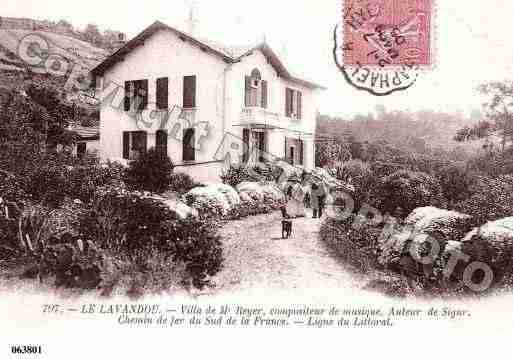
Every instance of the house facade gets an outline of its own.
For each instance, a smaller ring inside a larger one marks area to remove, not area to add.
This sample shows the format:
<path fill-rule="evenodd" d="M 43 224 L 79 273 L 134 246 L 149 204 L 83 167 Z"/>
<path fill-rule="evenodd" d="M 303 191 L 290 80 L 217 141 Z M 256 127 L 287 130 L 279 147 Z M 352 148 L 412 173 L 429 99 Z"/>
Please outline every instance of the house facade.
<path fill-rule="evenodd" d="M 220 173 L 227 163 L 241 162 L 253 164 L 268 159 L 269 155 L 309 169 L 313 168 L 315 160 L 316 97 L 323 88 L 316 84 L 294 76 L 270 47 L 265 43 L 245 48 L 227 48 L 209 41 L 198 39 L 157 21 L 95 68 L 92 72 L 96 89 L 95 97 L 101 101 L 100 120 L 100 152 L 102 160 L 130 161 L 151 147 L 168 154 L 175 165 L 175 171 L 188 173 L 197 180 L 205 182 L 218 182 Z"/>

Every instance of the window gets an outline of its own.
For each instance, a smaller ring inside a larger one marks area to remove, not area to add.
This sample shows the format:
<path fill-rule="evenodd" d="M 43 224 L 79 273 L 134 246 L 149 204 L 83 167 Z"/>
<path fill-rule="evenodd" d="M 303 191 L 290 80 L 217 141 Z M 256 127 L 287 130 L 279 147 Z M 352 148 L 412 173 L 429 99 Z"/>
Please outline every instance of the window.
<path fill-rule="evenodd" d="M 183 161 L 195 161 L 195 129 L 193 128 L 189 128 L 184 130 L 183 139 Z"/>
<path fill-rule="evenodd" d="M 133 132 L 123 132 L 123 158 L 129 160 L 134 160 L 138 158 L 142 154 L 146 153 L 147 147 L 147 133 L 144 131 L 135 131 Z"/>
<path fill-rule="evenodd" d="M 268 86 L 267 81 L 261 79 L 261 75 L 258 69 L 254 69 L 251 73 L 251 76 L 246 76 L 245 81 L 245 107 L 258 107 L 267 108 L 268 104 Z"/>
<path fill-rule="evenodd" d="M 298 139 L 299 155 L 299 165 L 303 166 L 304 164 L 304 144 L 303 140 L 299 139 Z"/>
<path fill-rule="evenodd" d="M 166 130 L 158 130 L 156 133 L 156 145 L 155 147 L 158 153 L 167 156 L 167 148 L 168 134 Z"/>
<path fill-rule="evenodd" d="M 266 144 L 266 139 L 265 132 L 255 132 L 255 137 L 256 145 L 259 151 L 259 155 L 258 160 L 260 162 L 264 162 L 265 158 Z"/>
<path fill-rule="evenodd" d="M 148 100 L 148 80 L 138 80 L 134 81 L 125 81 L 125 96 L 124 107 L 125 111 L 141 111 L 147 108 Z"/>
<path fill-rule="evenodd" d="M 285 106 L 285 111 L 286 117 L 294 117 L 298 119 L 302 119 L 302 94 L 300 91 L 294 90 L 290 88 L 286 88 L 286 92 L 285 97 L 286 97 Z"/>
<path fill-rule="evenodd" d="M 78 142 L 77 145 L 77 157 L 83 157 L 85 155 L 87 147 L 86 144 L 86 142 Z"/>
<path fill-rule="evenodd" d="M 292 165 L 297 165 L 295 164 L 304 165 L 304 143 L 301 139 L 297 139 L 285 137 L 285 158 L 288 163 Z"/>
<path fill-rule="evenodd" d="M 243 157 L 242 161 L 243 163 L 247 163 L 249 159 L 250 145 L 250 130 L 246 128 L 244 128 L 243 131 Z"/>
<path fill-rule="evenodd" d="M 183 108 L 188 108 L 188 109 L 197 107 L 196 106 L 196 76 L 186 76 L 184 77 L 183 86 Z"/>
<path fill-rule="evenodd" d="M 156 82 L 156 108 L 160 110 L 164 109 L 168 109 L 168 84 L 169 82 L 167 77 L 165 78 L 158 78 Z"/>

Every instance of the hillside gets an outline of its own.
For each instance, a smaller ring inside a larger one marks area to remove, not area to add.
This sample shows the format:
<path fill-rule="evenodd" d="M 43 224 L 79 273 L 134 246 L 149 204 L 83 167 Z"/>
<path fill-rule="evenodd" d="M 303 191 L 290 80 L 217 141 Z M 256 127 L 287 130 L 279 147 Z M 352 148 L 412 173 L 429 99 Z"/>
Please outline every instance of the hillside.
<path fill-rule="evenodd" d="M 26 71 L 28 64 L 23 61 L 19 55 L 20 42 L 29 35 L 43 43 L 47 43 L 47 52 L 38 53 L 40 57 L 44 58 L 49 55 L 57 55 L 63 57 L 71 64 L 77 64 L 86 72 L 94 67 L 109 55 L 108 51 L 98 48 L 87 42 L 63 35 L 49 32 L 39 31 L 2 29 L 0 32 L 0 69 L 3 71 Z M 42 66 L 30 66 L 31 71 L 44 74 L 48 71 Z M 33 48 L 37 51 L 37 45 Z"/>
<path fill-rule="evenodd" d="M 337 137 L 342 138 L 352 136 L 358 141 L 363 142 L 367 141 L 371 142 L 383 140 L 400 148 L 422 152 L 426 150 L 441 148 L 448 150 L 459 148 L 468 152 L 473 152 L 482 147 L 483 141 L 464 143 L 455 141 L 454 137 L 458 130 L 474 123 L 477 119 L 468 119 L 459 114 L 442 113 L 427 111 L 421 111 L 413 113 L 395 111 L 379 115 L 377 119 L 371 115 L 363 116 L 359 115 L 350 120 L 320 116 L 317 125 L 317 134 L 320 139 Z"/>

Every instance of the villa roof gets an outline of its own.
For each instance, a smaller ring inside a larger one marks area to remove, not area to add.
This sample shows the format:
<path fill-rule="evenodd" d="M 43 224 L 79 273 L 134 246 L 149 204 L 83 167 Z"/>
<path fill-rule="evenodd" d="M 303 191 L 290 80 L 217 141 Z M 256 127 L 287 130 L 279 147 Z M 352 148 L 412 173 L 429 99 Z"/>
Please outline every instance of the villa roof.
<path fill-rule="evenodd" d="M 81 140 L 95 140 L 99 139 L 100 131 L 99 132 L 99 127 L 89 127 L 77 126 L 70 129 L 70 130 L 76 133 Z"/>
<path fill-rule="evenodd" d="M 158 31 L 163 30 L 169 30 L 176 34 L 183 40 L 188 41 L 199 47 L 204 51 L 219 57 L 227 63 L 235 63 L 240 61 L 243 57 L 251 55 L 255 51 L 260 50 L 277 71 L 280 77 L 303 86 L 316 89 L 325 89 L 325 87 L 308 80 L 299 77 L 293 74 L 284 64 L 279 57 L 265 41 L 253 46 L 238 46 L 234 47 L 226 46 L 217 42 L 193 36 L 161 22 L 157 21 L 151 25 L 129 41 L 122 47 L 93 69 L 91 72 L 94 76 L 102 75 L 112 66 L 123 59 L 129 53 L 136 48 L 144 44 L 144 42 Z"/>

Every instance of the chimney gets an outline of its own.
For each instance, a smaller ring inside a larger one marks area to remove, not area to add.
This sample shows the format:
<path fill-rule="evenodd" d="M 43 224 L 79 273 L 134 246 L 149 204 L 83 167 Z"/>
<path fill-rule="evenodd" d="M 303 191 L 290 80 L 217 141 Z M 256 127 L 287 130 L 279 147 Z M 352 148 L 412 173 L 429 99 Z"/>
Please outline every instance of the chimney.
<path fill-rule="evenodd" d="M 188 29 L 187 29 L 190 35 L 196 35 L 198 21 L 196 11 L 197 13 L 197 2 L 196 0 L 192 0 L 190 3 L 189 10 L 189 14 L 187 22 Z"/>

